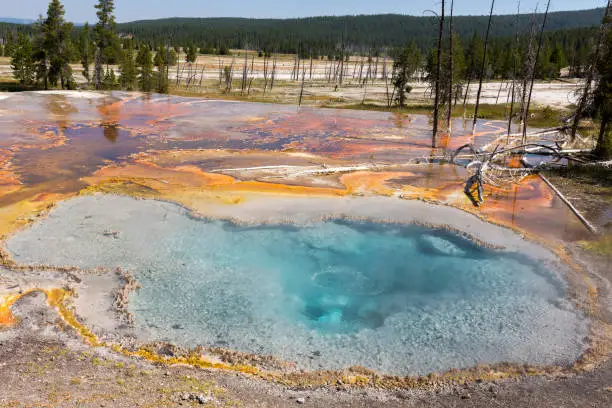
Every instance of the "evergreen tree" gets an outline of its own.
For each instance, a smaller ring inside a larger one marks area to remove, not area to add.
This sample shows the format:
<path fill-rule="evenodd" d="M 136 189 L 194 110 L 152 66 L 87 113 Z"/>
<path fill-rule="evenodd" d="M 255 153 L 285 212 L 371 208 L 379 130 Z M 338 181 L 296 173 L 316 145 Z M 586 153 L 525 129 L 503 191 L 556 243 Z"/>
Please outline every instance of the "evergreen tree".
<path fill-rule="evenodd" d="M 34 55 L 38 63 L 38 77 L 43 80 L 45 89 L 48 89 L 49 84 L 56 86 L 59 80 L 62 89 L 66 88 L 70 89 L 75 84 L 69 64 L 72 58 L 72 48 L 69 37 L 73 27 L 72 23 L 67 23 L 64 18 L 64 8 L 59 0 L 52 0 L 48 7 L 46 19 L 40 21 L 38 26 L 40 31 Z"/>
<path fill-rule="evenodd" d="M 138 84 L 141 91 L 146 92 L 151 92 L 153 88 L 153 65 L 151 52 L 148 46 L 144 45 L 139 48 L 138 56 L 137 54 L 136 62 L 138 69 Z"/>
<path fill-rule="evenodd" d="M 468 78 L 475 79 L 479 77 L 481 67 L 483 58 L 483 53 L 484 45 L 482 40 L 475 31 L 466 49 L 465 57 L 466 69 L 466 74 Z"/>
<path fill-rule="evenodd" d="M 12 33 L 10 33 L 6 36 L 3 52 L 3 56 L 7 57 L 12 55 L 13 52 L 15 47 L 14 39 Z"/>
<path fill-rule="evenodd" d="M 187 47 L 185 60 L 189 63 L 195 63 L 197 58 L 198 50 L 196 46 L 192 44 L 193 45 L 191 45 Z"/>
<path fill-rule="evenodd" d="M 409 83 L 417 69 L 419 68 L 421 61 L 421 55 L 415 43 L 412 42 L 402 50 L 396 57 L 393 64 L 392 81 L 394 88 L 394 99 L 400 107 L 405 107 L 406 96 L 412 89 Z"/>
<path fill-rule="evenodd" d="M 103 75 L 103 65 L 108 64 L 115 59 L 117 52 L 120 48 L 118 38 L 115 33 L 115 29 L 114 4 L 114 0 L 100 0 L 96 6 L 98 21 L 94 29 L 95 48 L 94 53 L 94 85 L 97 90 L 103 89 L 103 84 L 104 80 Z"/>
<path fill-rule="evenodd" d="M 83 68 L 83 75 L 89 84 L 91 80 L 90 70 L 90 66 L 92 62 L 93 58 L 93 51 L 94 47 L 92 43 L 90 29 L 88 23 L 85 24 L 79 35 L 79 47 L 80 61 Z"/>
<path fill-rule="evenodd" d="M 20 33 L 18 37 L 17 43 L 13 50 L 11 65 L 13 71 L 13 75 L 21 84 L 28 85 L 32 84 L 35 79 L 35 70 L 33 56 L 33 48 L 29 37 L 24 34 Z"/>
<path fill-rule="evenodd" d="M 114 70 L 114 69 L 110 68 L 112 69 L 107 69 L 103 79 L 102 89 L 111 90 L 117 89 L 118 84 Z"/>
<path fill-rule="evenodd" d="M 565 67 L 567 63 L 562 49 L 560 45 L 556 44 L 549 57 L 549 61 L 553 75 L 556 79 L 560 74 L 560 70 Z"/>
<path fill-rule="evenodd" d="M 172 66 L 176 65 L 178 61 L 178 57 L 176 52 L 174 48 L 170 48 L 172 49 L 166 50 L 167 59 L 167 65 Z"/>
<path fill-rule="evenodd" d="M 161 46 L 158 48 L 154 58 L 154 64 L 157 68 L 157 86 L 156 91 L 159 93 L 168 93 L 168 89 L 169 83 L 168 79 L 167 60 L 169 56 L 168 50 L 165 47 Z"/>
<path fill-rule="evenodd" d="M 600 119 L 600 129 L 595 152 L 600 159 L 607 160 L 612 159 L 612 12 L 604 19 L 605 33 L 601 56 L 597 64 L 598 79 L 594 94 L 593 103 L 593 108 Z M 609 1 L 608 8 L 612 8 L 612 6 Z"/>
<path fill-rule="evenodd" d="M 136 87 L 137 77 L 137 71 L 134 59 L 134 49 L 132 40 L 127 42 L 126 48 L 123 52 L 123 56 L 121 62 L 120 69 L 121 73 L 120 82 L 122 88 L 129 91 L 133 91 Z"/>

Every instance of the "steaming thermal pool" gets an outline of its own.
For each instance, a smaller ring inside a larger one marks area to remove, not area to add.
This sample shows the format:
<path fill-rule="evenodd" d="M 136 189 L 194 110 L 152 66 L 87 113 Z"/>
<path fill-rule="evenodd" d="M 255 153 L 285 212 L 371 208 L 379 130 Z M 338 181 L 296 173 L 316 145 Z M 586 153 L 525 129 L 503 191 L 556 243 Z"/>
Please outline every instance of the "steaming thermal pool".
<path fill-rule="evenodd" d="M 133 273 L 143 287 L 131 297 L 130 310 L 135 316 L 137 333 L 145 340 L 165 340 L 185 346 L 216 346 L 252 353 L 277 356 L 307 369 L 335 369 L 358 365 L 393 374 L 414 374 L 502 361 L 539 364 L 566 364 L 580 356 L 587 327 L 586 319 L 566 300 L 564 284 L 552 263 L 514 252 L 486 249 L 452 232 L 406 224 L 340 220 L 312 221 L 297 225 L 261 224 L 244 226 L 221 220 L 204 220 L 190 217 L 185 210 L 173 204 L 111 196 L 77 198 L 60 204 L 46 219 L 9 239 L 7 246 L 17 262 L 29 264 L 122 267 Z"/>

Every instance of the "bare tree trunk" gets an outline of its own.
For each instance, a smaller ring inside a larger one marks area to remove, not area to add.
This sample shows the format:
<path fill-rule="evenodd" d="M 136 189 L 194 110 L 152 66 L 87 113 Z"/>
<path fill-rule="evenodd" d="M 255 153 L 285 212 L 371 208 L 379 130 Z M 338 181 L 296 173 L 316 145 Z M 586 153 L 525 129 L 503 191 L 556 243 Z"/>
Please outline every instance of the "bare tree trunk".
<path fill-rule="evenodd" d="M 531 74 L 531 80 L 528 98 L 527 101 L 526 109 L 524 113 L 525 117 L 524 116 L 523 134 L 522 143 L 525 144 L 527 136 L 527 119 L 529 112 L 530 105 L 535 78 L 539 56 L 542 47 L 543 37 L 543 32 L 545 28 L 548 13 L 550 5 L 551 0 L 548 0 L 546 9 L 544 17 L 539 36 L 538 46 L 535 57 L 533 67 Z"/>
<path fill-rule="evenodd" d="M 247 96 L 251 95 L 250 94 L 251 87 L 255 76 L 254 75 L 254 60 L 255 56 L 253 55 L 252 57 L 252 61 L 250 73 L 250 78 L 248 83 Z"/>
<path fill-rule="evenodd" d="M 466 116 L 466 112 L 467 100 L 471 83 L 471 78 L 472 80 L 471 74 L 468 74 L 468 79 L 465 92 L 464 94 L 463 103 L 463 117 L 465 120 Z"/>
<path fill-rule="evenodd" d="M 379 55 L 380 51 L 378 49 L 375 63 L 375 67 L 373 77 L 373 82 L 378 78 L 378 74 L 379 60 Z"/>
<path fill-rule="evenodd" d="M 264 80 L 263 95 L 265 96 L 266 91 L 268 83 L 268 71 L 269 59 L 264 53 L 264 61 L 263 72 Z"/>
<path fill-rule="evenodd" d="M 199 87 L 201 91 L 202 87 L 202 84 L 205 72 L 205 68 L 206 66 L 207 65 L 203 64 L 200 76 Z"/>
<path fill-rule="evenodd" d="M 222 89 L 223 71 L 223 61 L 220 55 L 218 59 L 219 71 L 219 89 Z"/>
<path fill-rule="evenodd" d="M 511 98 L 509 115 L 508 120 L 508 127 L 507 131 L 508 137 L 511 133 L 512 121 L 514 112 L 515 94 L 517 78 L 518 53 L 519 41 L 519 32 L 520 4 L 520 0 L 519 0 L 517 8 L 517 12 L 515 22 L 515 46 L 513 52 L 513 66 L 512 93 Z"/>
<path fill-rule="evenodd" d="M 498 104 L 499 99 L 503 85 L 504 85 L 504 82 L 502 78 L 496 99 L 496 104 Z"/>
<path fill-rule="evenodd" d="M 533 13 L 530 32 L 523 71 L 522 85 L 520 89 L 521 93 L 519 131 L 522 131 L 524 124 L 525 114 L 527 95 L 527 91 L 532 69 L 534 65 L 533 62 L 535 53 L 533 41 L 534 42 L 537 19 L 535 10 Z"/>
<path fill-rule="evenodd" d="M 389 90 L 388 76 L 386 75 L 384 75 L 384 76 L 386 91 L 387 107 L 389 107 L 389 109 L 392 105 L 392 98 L 390 97 Z"/>
<path fill-rule="evenodd" d="M 177 55 L 177 66 L 176 77 L 177 75 L 176 82 L 176 86 L 178 89 L 179 85 L 179 79 L 180 59 L 180 52 L 178 52 Z"/>
<path fill-rule="evenodd" d="M 441 13 L 439 25 L 439 32 L 437 50 L 436 76 L 435 79 L 435 97 L 434 102 L 433 125 L 432 144 L 432 148 L 436 148 L 436 140 L 438 131 L 439 101 L 440 86 L 441 64 L 441 53 L 444 24 L 445 0 L 442 0 L 441 9 Z"/>
<path fill-rule="evenodd" d="M 306 73 L 304 65 L 303 67 L 302 74 L 302 78 L 301 82 L 299 98 L 298 105 L 298 107 L 301 106 L 303 96 L 305 81 L 305 75 Z"/>
<path fill-rule="evenodd" d="M 386 54 L 383 58 L 382 76 L 386 79 L 387 75 L 387 67 Z"/>
<path fill-rule="evenodd" d="M 482 89 L 483 78 L 485 74 L 486 64 L 487 59 L 488 43 L 489 36 L 495 0 L 492 0 L 490 12 L 487 29 L 485 39 L 484 46 L 484 50 L 482 63 L 479 81 L 479 85 L 476 97 L 476 102 L 474 115 L 472 129 L 472 133 L 474 133 L 476 126 L 478 117 L 478 113 L 480 101 L 480 97 Z"/>
<path fill-rule="evenodd" d="M 274 54 L 272 70 L 271 75 L 270 88 L 270 92 L 272 92 L 274 84 L 276 74 L 277 64 L 277 55 L 276 53 Z"/>
<path fill-rule="evenodd" d="M 312 81 L 313 65 L 313 60 L 312 49 L 311 47 L 309 52 L 310 54 L 310 62 L 309 77 Z"/>
<path fill-rule="evenodd" d="M 297 60 L 297 55 L 296 53 L 294 60 L 294 62 L 291 75 L 291 80 L 294 80 L 296 78 Z"/>
<path fill-rule="evenodd" d="M 241 88 L 241 95 L 243 95 L 247 85 L 247 79 L 248 61 L 248 57 L 247 48 L 245 45 L 245 53 L 243 69 L 242 75 Z"/>
<path fill-rule="evenodd" d="M 606 146 L 605 142 L 606 134 L 612 130 L 608 130 L 609 124 L 609 118 L 606 116 L 604 116 L 601 121 L 599 133 L 596 146 L 595 153 L 599 158 L 609 159 L 609 152 Z"/>
<path fill-rule="evenodd" d="M 600 26 L 597 44 L 593 54 L 593 58 L 587 74 L 583 91 L 573 119 L 570 136 L 572 141 L 574 140 L 577 132 L 579 122 L 582 117 L 587 104 L 591 88 L 591 85 L 594 79 L 595 69 L 596 64 L 599 59 L 600 50 L 602 46 L 607 18 L 612 7 L 612 1 L 608 0 L 603 21 Z"/>
<path fill-rule="evenodd" d="M 454 0 L 451 0 L 450 14 L 449 19 L 449 76 L 448 99 L 447 122 L 449 137 L 452 131 L 452 120 L 453 82 L 454 66 L 453 43 L 453 14 Z"/>
<path fill-rule="evenodd" d="M 363 71 L 364 66 L 364 62 L 363 57 L 360 62 L 360 66 L 358 80 L 358 84 L 360 84 L 362 83 Z"/>

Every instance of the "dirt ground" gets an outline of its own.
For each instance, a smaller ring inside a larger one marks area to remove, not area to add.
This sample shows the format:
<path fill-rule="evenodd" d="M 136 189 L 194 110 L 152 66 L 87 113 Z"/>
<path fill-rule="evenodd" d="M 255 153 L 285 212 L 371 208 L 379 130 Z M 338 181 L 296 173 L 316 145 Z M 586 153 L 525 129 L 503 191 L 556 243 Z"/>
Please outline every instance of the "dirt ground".
<path fill-rule="evenodd" d="M 242 75 L 245 62 L 242 51 L 235 51 L 233 56 L 200 55 L 194 64 L 184 63 L 184 53 L 180 57 L 179 64 L 169 68 L 171 92 L 193 96 L 226 97 L 277 103 L 298 103 L 301 91 L 301 73 L 297 80 L 293 74 L 295 62 L 293 55 L 279 55 L 273 90 L 264 91 L 265 84 L 270 82 L 272 63 L 268 62 L 267 74 L 268 80 L 264 80 L 264 59 L 252 53 L 247 56 L 247 90 L 241 90 Z M 337 63 L 324 60 L 316 60 L 312 62 L 312 68 L 309 60 L 301 61 L 300 69 L 304 76 L 304 89 L 301 102 L 306 105 L 333 106 L 351 105 L 364 103 L 385 106 L 393 86 L 383 76 L 383 72 L 391 73 L 392 62 L 379 59 L 377 67 L 373 62 L 371 66 L 370 80 L 364 84 L 363 80 L 368 72 L 368 65 L 362 57 L 352 57 L 344 66 L 344 79 L 342 85 L 337 86 L 336 81 L 328 81 L 329 73 Z M 576 101 L 576 91 L 580 86 L 579 80 L 571 79 L 554 80 L 535 83 L 532 100 L 533 106 L 548 106 L 562 110 Z M 506 104 L 510 99 L 511 83 L 496 80 L 484 82 L 481 97 L 482 104 Z M 406 103 L 415 105 L 431 103 L 431 90 L 427 82 L 414 81 Z M 220 76 L 220 67 L 231 67 L 233 72 L 232 91 L 228 94 L 222 91 L 219 80 Z M 9 57 L 0 57 L 0 79 L 11 80 L 12 76 Z M 72 64 L 75 79 L 80 86 L 87 87 L 81 64 Z M 467 104 L 475 103 L 477 88 L 477 84 L 472 83 L 468 90 Z M 119 74 L 119 66 L 110 66 L 117 74 Z M 463 103 L 460 97 L 457 104 Z"/>
<path fill-rule="evenodd" d="M 153 407 L 186 406 L 289 407 L 293 406 L 328 407 L 607 407 L 612 404 L 612 362 L 608 363 L 592 372 L 553 380 L 542 377 L 527 377 L 517 380 L 439 386 L 430 391 L 350 388 L 340 385 L 317 389 L 294 389 L 239 374 L 182 367 L 155 366 L 145 362 L 114 356 L 104 349 L 87 347 L 71 333 L 63 331 L 54 311 L 47 307 L 43 294 L 31 294 L 21 299 L 12 310 L 21 320 L 17 327 L 8 332 L 0 332 L 0 407 Z"/>

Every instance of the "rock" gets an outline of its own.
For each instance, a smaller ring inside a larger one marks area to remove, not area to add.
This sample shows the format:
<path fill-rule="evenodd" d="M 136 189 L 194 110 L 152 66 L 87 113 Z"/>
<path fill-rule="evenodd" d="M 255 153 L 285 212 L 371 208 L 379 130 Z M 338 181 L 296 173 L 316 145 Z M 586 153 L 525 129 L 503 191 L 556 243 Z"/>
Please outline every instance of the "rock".
<path fill-rule="evenodd" d="M 213 399 L 212 397 L 201 394 L 199 395 L 197 395 L 196 399 L 201 405 L 206 404 L 212 401 Z"/>
<path fill-rule="evenodd" d="M 301 397 L 299 398 L 297 398 L 296 401 L 298 404 L 304 404 L 305 402 L 305 398 Z"/>

